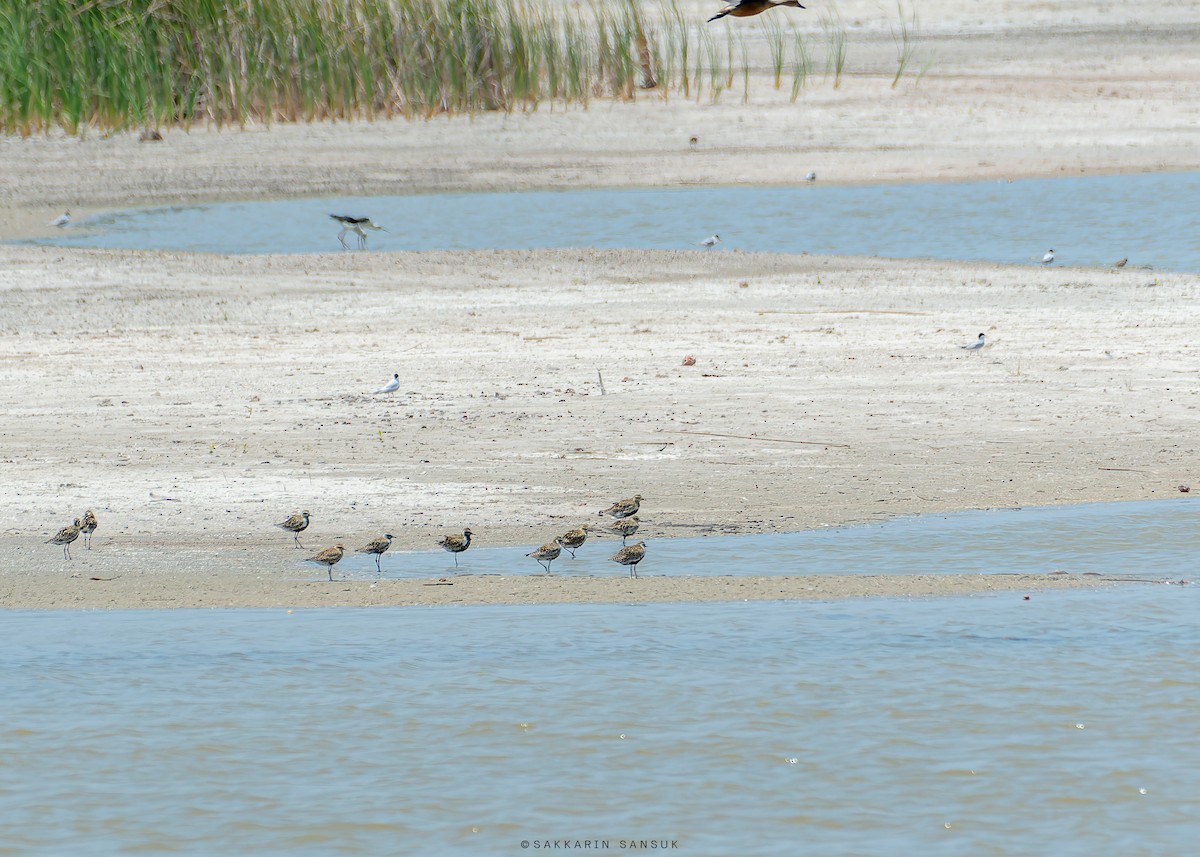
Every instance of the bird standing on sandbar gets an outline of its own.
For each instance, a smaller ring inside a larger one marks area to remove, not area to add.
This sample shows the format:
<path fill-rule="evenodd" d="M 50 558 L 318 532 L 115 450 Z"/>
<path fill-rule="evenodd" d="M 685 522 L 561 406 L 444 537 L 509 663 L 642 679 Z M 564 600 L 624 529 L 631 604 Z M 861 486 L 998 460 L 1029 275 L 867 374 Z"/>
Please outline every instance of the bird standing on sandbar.
<path fill-rule="evenodd" d="M 1049 265 L 1053 263 L 1055 259 L 1055 250 L 1051 247 L 1044 255 L 1042 258 L 1042 263 L 1045 265 Z"/>
<path fill-rule="evenodd" d="M 626 543 L 626 539 L 636 533 L 640 525 L 639 519 L 635 516 L 615 520 L 607 529 L 621 536 L 623 545 Z"/>
<path fill-rule="evenodd" d="M 1124 268 L 1128 261 L 1127 256 L 1113 263 L 1112 268 Z"/>
<path fill-rule="evenodd" d="M 321 551 L 315 555 L 305 560 L 316 564 L 323 564 L 327 566 L 330 581 L 332 581 L 332 567 L 340 561 L 343 557 L 345 549 L 341 543 Z"/>
<path fill-rule="evenodd" d="M 549 575 L 550 563 L 560 555 L 561 549 L 557 540 L 541 545 L 543 546 L 525 555 L 536 559 L 545 569 Z"/>
<path fill-rule="evenodd" d="M 641 541 L 630 546 L 624 547 L 613 555 L 610 560 L 619 564 L 630 567 L 630 576 L 637 578 L 636 567 L 645 557 L 645 542 Z"/>
<path fill-rule="evenodd" d="M 377 574 L 381 574 L 381 568 L 380 563 L 381 555 L 390 548 L 393 538 L 393 534 L 386 534 L 381 538 L 376 538 L 363 547 L 357 550 L 361 553 L 370 553 L 376 556 Z"/>
<path fill-rule="evenodd" d="M 793 7 L 802 9 L 806 8 L 796 0 L 731 0 L 715 15 L 706 21 L 711 22 L 725 16 L 740 17 L 747 17 L 754 16 L 774 7 L 783 6 Z"/>
<path fill-rule="evenodd" d="M 72 218 L 69 210 L 66 210 L 63 214 L 56 218 L 47 225 L 60 228 L 66 228 L 71 222 Z"/>
<path fill-rule="evenodd" d="M 349 249 L 344 237 L 349 232 L 354 232 L 357 237 L 359 250 L 367 250 L 367 234 L 366 230 L 387 231 L 384 227 L 374 224 L 369 217 L 355 217 L 343 215 L 330 214 L 329 216 L 336 221 L 343 227 L 338 234 L 338 239 L 344 249 Z"/>
<path fill-rule="evenodd" d="M 85 543 L 85 547 L 90 550 L 93 534 L 98 527 L 98 520 L 93 510 L 87 509 L 82 519 L 81 533 L 84 537 Z"/>
<path fill-rule="evenodd" d="M 65 559 L 71 559 L 69 545 L 79 537 L 81 529 L 81 521 L 77 517 L 72 525 L 66 526 L 59 530 L 59 532 L 45 542 L 63 546 Z"/>
<path fill-rule="evenodd" d="M 711 249 L 722 240 L 718 234 L 715 234 L 697 243 L 706 249 Z"/>
<path fill-rule="evenodd" d="M 294 514 L 284 521 L 274 525 L 282 529 L 293 532 L 297 549 L 304 549 L 298 538 L 298 534 L 306 529 L 309 525 L 309 511 L 304 511 L 299 514 Z"/>
<path fill-rule="evenodd" d="M 568 531 L 564 534 L 556 539 L 557 543 L 567 550 L 571 555 L 573 560 L 575 557 L 575 551 L 585 543 L 590 526 L 584 525 Z"/>
<path fill-rule="evenodd" d="M 399 387 L 400 383 L 398 373 L 394 373 L 393 378 L 382 387 L 373 391 L 373 394 L 389 394 L 395 392 Z"/>
<path fill-rule="evenodd" d="M 985 346 L 985 334 L 981 332 L 975 341 L 964 345 L 960 345 L 959 347 L 966 350 L 973 351 L 981 349 Z"/>
<path fill-rule="evenodd" d="M 597 513 L 602 516 L 606 514 L 618 519 L 630 517 L 634 515 L 638 512 L 643 497 L 639 494 L 632 498 L 618 501 L 607 509 Z"/>
<path fill-rule="evenodd" d="M 462 536 L 454 535 L 447 535 L 437 543 L 446 550 L 454 555 L 455 565 L 458 568 L 458 563 L 457 554 L 467 550 L 470 546 L 473 533 L 469 528 L 465 528 Z"/>

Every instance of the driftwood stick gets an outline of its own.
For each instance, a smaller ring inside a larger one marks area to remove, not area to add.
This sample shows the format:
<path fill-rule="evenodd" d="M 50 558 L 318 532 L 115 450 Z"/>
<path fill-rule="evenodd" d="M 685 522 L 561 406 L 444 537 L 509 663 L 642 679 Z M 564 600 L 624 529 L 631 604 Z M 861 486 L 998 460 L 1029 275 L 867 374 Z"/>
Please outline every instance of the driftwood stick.
<path fill-rule="evenodd" d="M 671 433 L 688 435 L 718 437 L 736 439 L 756 440 L 768 442 L 775 442 L 808 445 L 815 445 L 848 449 L 853 447 L 847 444 L 832 443 L 754 436 L 745 436 L 732 434 L 679 430 L 662 430 L 666 433 Z"/>

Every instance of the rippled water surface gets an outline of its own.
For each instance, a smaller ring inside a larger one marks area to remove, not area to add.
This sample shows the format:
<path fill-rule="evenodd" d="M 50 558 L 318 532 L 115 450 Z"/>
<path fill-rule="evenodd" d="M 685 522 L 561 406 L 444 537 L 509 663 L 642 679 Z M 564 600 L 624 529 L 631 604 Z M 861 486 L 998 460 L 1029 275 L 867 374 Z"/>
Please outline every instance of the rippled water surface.
<path fill-rule="evenodd" d="M 647 558 L 638 568 L 639 575 L 724 575 L 1010 573 L 1085 573 L 1188 577 L 1194 573 L 1200 550 L 1200 501 L 1181 498 L 1166 500 L 988 510 L 892 519 L 878 524 L 769 535 L 657 539 L 652 512 L 642 514 L 643 527 L 632 540 L 647 539 Z M 459 574 L 541 574 L 541 566 L 525 556 L 536 544 L 515 548 L 488 548 L 485 537 L 477 537 L 469 551 L 460 555 Z M 621 545 L 619 537 L 590 538 L 572 561 L 565 552 L 550 567 L 555 575 L 610 575 L 624 573 L 607 558 Z M 397 552 L 383 555 L 381 569 L 386 577 L 422 577 L 456 573 L 452 556 L 441 551 Z M 349 553 L 334 572 L 349 577 L 375 577 L 374 558 Z M 325 573 L 298 564 L 298 577 Z M 541 535 L 546 542 L 558 533 L 548 531 Z"/>
<path fill-rule="evenodd" d="M 1067 855 L 1192 853 L 1200 832 L 1197 801 L 1200 601 L 1196 587 L 1135 584 L 1107 590 L 937 599 L 663 605 L 104 612 L 10 611 L 0 617 L 0 854 L 524 854 L 557 840 L 605 840 L 607 853 L 643 853 L 627 840 L 667 840 L 689 855 Z"/>
<path fill-rule="evenodd" d="M 1128 256 L 1130 268 L 1147 265 L 1164 270 L 1200 271 L 1200 218 L 1194 201 L 1200 193 L 1200 173 L 1161 173 L 1052 179 L 865 185 L 808 185 L 801 187 L 705 187 L 682 189 L 585 190 L 509 193 L 476 193 L 267 201 L 121 211 L 92 217 L 51 236 L 46 243 L 81 246 L 187 250 L 226 253 L 302 253 L 340 250 L 329 213 L 369 216 L 391 232 L 370 234 L 370 247 L 380 250 L 583 247 L 688 249 L 715 232 L 724 239 L 718 250 L 865 255 L 1039 264 L 1045 250 L 1053 246 L 1062 265 L 1104 266 Z"/>

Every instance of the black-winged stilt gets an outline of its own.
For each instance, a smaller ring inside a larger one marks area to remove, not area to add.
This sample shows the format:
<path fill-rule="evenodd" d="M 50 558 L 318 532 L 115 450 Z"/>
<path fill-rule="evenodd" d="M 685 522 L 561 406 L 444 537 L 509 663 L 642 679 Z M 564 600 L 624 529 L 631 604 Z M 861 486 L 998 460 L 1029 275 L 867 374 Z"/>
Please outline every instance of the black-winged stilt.
<path fill-rule="evenodd" d="M 338 235 L 338 239 L 344 249 L 349 249 L 344 236 L 349 232 L 354 232 L 357 236 L 359 250 L 367 249 L 367 230 L 387 231 L 384 227 L 374 224 L 369 217 L 355 217 L 343 215 L 331 214 L 329 216 L 341 225 L 342 229 Z"/>

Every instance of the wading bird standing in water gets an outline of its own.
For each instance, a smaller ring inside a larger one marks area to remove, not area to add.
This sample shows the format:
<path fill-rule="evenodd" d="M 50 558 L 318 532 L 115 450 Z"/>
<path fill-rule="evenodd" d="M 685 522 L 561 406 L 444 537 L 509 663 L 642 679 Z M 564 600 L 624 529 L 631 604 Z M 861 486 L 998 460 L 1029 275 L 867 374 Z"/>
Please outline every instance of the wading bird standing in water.
<path fill-rule="evenodd" d="M 457 554 L 467 550 L 471 544 L 472 531 L 469 528 L 465 528 L 462 536 L 452 534 L 446 536 L 437 543 L 454 556 L 455 566 L 458 567 L 458 563 Z"/>
<path fill-rule="evenodd" d="M 725 16 L 742 17 L 748 17 L 757 15 L 769 9 L 779 6 L 793 7 L 802 9 L 806 8 L 796 0 L 730 0 L 719 12 L 707 21 L 711 22 Z"/>
<path fill-rule="evenodd" d="M 336 221 L 343 227 L 338 234 L 338 239 L 344 249 L 349 249 L 344 236 L 349 232 L 354 232 L 357 236 L 359 250 L 367 250 L 367 230 L 387 231 L 384 227 L 374 224 L 369 217 L 355 217 L 342 215 L 330 214 L 329 216 Z"/>

